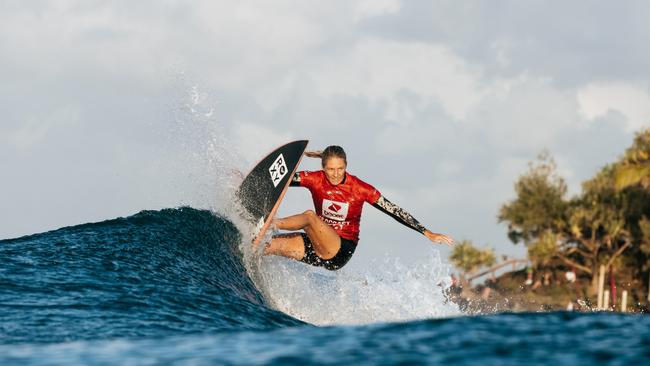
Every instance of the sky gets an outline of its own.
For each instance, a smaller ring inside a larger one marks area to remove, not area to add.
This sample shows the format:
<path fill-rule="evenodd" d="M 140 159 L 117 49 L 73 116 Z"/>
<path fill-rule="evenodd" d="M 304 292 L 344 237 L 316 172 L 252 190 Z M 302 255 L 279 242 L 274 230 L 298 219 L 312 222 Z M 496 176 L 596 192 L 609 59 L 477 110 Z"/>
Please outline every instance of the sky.
<path fill-rule="evenodd" d="M 72 225 L 131 215 L 142 210 L 183 206 L 224 210 L 233 186 L 233 171 L 245 171 L 274 147 L 294 139 L 309 139 L 312 150 L 340 144 L 348 153 L 348 171 L 368 182 L 431 229 L 511 257 L 525 258 L 525 247 L 508 242 L 505 225 L 497 223 L 498 208 L 514 197 L 513 184 L 544 148 L 553 156 L 573 195 L 601 167 L 616 160 L 632 142 L 636 130 L 650 126 L 650 5 L 643 1 L 400 1 L 386 0 L 302 1 L 15 1 L 0 2 L 0 238 L 10 238 Z M 365 207 L 357 261 L 385 255 L 416 258 L 434 249 L 446 256 L 450 248 L 432 246 L 426 239 L 369 206 Z M 287 215 L 313 208 L 307 190 L 290 189 L 279 213 Z M 319 161 L 304 159 L 302 169 L 319 170 Z"/>

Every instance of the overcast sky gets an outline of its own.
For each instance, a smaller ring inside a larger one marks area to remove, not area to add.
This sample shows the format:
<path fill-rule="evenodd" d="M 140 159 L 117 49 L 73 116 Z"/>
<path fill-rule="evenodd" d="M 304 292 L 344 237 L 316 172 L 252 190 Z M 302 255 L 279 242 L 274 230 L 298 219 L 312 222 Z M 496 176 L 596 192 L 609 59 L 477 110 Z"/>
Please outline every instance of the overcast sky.
<path fill-rule="evenodd" d="M 187 205 L 220 209 L 226 205 L 231 169 L 245 170 L 276 145 L 295 139 L 309 139 L 311 149 L 340 144 L 348 151 L 349 171 L 377 187 L 388 198 L 404 207 L 429 228 L 516 257 L 524 257 L 523 247 L 511 245 L 496 218 L 499 207 L 514 196 L 513 183 L 542 149 L 549 149 L 573 193 L 604 164 L 615 161 L 631 143 L 636 130 L 650 125 L 650 5 L 644 1 L 364 1 L 0 1 L 0 238 L 7 238 L 78 224 L 134 214 L 140 210 Z M 359 260 L 384 254 L 414 257 L 432 249 L 425 239 L 367 205 L 362 226 Z M 312 207 L 305 189 L 290 190 L 280 213 L 286 215 Z M 319 169 L 318 161 L 304 160 L 304 169 Z"/>

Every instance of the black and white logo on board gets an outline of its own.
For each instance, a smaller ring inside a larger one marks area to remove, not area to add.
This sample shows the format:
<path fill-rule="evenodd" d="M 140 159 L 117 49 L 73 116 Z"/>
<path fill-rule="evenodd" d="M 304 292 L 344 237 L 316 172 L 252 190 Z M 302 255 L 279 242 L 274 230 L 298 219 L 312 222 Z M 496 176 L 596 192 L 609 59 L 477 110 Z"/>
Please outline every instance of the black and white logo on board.
<path fill-rule="evenodd" d="M 286 165 L 285 160 L 281 153 L 275 160 L 269 169 L 269 171 L 274 187 L 277 187 L 278 185 L 286 175 L 288 173 L 288 169 Z"/>

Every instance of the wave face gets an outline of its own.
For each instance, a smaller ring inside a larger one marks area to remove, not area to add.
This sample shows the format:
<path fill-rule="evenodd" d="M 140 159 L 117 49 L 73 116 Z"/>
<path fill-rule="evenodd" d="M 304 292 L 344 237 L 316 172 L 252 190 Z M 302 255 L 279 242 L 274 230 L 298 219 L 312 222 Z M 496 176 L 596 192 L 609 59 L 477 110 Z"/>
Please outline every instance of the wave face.
<path fill-rule="evenodd" d="M 264 299 L 246 274 L 238 249 L 240 234 L 233 224 L 206 211 L 183 208 L 158 211 L 145 211 L 130 217 L 64 228 L 54 231 L 0 242 L 0 306 L 3 312 L 0 327 L 0 343 L 62 342 L 122 337 L 151 337 L 215 331 L 272 329 L 281 326 L 296 325 L 300 322 L 267 306 Z"/>
<path fill-rule="evenodd" d="M 445 276 L 439 257 L 425 259 L 429 266 L 417 265 L 407 268 L 394 261 L 372 265 L 370 269 L 355 267 L 354 263 L 334 273 L 277 257 L 256 257 L 241 251 L 248 239 L 246 229 L 208 211 L 185 208 L 142 212 L 130 217 L 86 224 L 0 242 L 0 364 L 214 364 L 452 364 L 456 365 L 585 364 L 647 364 L 650 359 L 650 316 L 592 313 L 497 314 L 485 316 L 465 316 L 442 298 L 438 280 Z"/>

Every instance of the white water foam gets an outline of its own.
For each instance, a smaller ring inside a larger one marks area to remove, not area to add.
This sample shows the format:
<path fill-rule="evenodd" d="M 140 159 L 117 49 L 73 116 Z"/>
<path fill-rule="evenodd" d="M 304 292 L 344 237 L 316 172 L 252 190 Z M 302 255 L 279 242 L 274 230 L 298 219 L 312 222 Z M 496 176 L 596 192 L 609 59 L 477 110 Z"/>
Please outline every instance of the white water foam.
<path fill-rule="evenodd" d="M 259 262 L 259 285 L 267 298 L 275 308 L 303 321 L 317 325 L 362 324 L 381 322 L 397 322 L 462 315 L 456 304 L 447 301 L 444 291 L 450 286 L 449 265 L 444 264 L 437 250 L 431 249 L 429 255 L 411 266 L 406 266 L 397 258 L 379 258 L 366 265 L 350 263 L 338 271 L 330 271 L 280 257 L 264 257 Z"/>
<path fill-rule="evenodd" d="M 320 326 L 348 324 L 365 324 L 381 322 L 396 322 L 448 317 L 462 315 L 457 305 L 449 301 L 445 294 L 451 283 L 450 272 L 452 267 L 443 261 L 438 250 L 434 248 L 429 249 L 429 254 L 412 265 L 404 265 L 399 258 L 390 257 L 378 258 L 365 264 L 352 261 L 338 271 L 330 271 L 290 259 L 276 256 L 262 256 L 263 247 L 271 240 L 273 233 L 270 229 L 258 248 L 252 248 L 254 225 L 237 214 L 241 207 L 230 211 L 228 218 L 234 223 L 242 234 L 240 249 L 243 254 L 243 261 L 249 275 L 270 305 L 276 309 L 303 321 Z"/>

